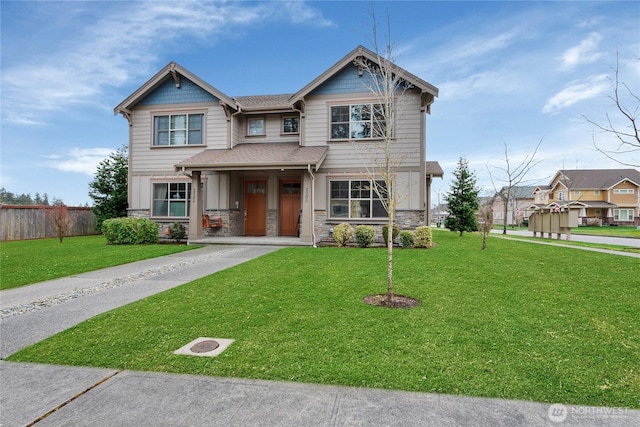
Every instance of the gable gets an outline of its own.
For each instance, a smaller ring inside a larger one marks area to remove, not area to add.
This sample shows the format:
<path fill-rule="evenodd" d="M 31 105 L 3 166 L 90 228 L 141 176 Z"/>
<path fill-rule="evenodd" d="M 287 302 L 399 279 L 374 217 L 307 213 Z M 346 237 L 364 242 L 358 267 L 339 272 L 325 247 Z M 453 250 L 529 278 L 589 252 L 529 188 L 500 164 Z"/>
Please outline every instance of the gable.
<path fill-rule="evenodd" d="M 358 67 L 353 64 L 349 64 L 322 83 L 309 94 L 314 95 L 331 95 L 338 94 L 361 93 L 371 93 L 374 86 L 373 80 L 371 74 L 367 72 L 360 73 Z"/>
<path fill-rule="evenodd" d="M 167 78 L 167 80 L 137 103 L 137 105 L 150 105 L 175 104 L 209 102 L 218 102 L 219 99 L 185 77 L 181 79 L 180 87 L 176 87 L 175 83 L 172 78 Z"/>
<path fill-rule="evenodd" d="M 367 72 L 363 70 L 361 78 L 358 68 L 354 63 L 356 59 L 363 58 L 374 63 L 378 63 L 385 60 L 363 46 L 359 46 L 295 94 L 289 100 L 290 104 L 294 104 L 298 102 L 303 101 L 306 96 L 312 93 L 322 93 L 315 90 L 329 91 L 325 93 L 340 93 L 361 92 L 366 91 L 367 85 L 362 84 L 363 79 Z M 390 63 L 394 73 L 407 82 L 414 88 L 418 89 L 421 94 L 421 104 L 427 113 L 430 113 L 430 106 L 434 102 L 434 98 L 438 96 L 438 89 L 434 86 L 401 68 L 394 64 Z M 341 82 L 345 84 L 345 87 L 341 88 L 336 82 Z M 320 89 L 326 83 L 331 83 L 327 87 Z M 334 81 L 337 76 L 339 78 Z"/>

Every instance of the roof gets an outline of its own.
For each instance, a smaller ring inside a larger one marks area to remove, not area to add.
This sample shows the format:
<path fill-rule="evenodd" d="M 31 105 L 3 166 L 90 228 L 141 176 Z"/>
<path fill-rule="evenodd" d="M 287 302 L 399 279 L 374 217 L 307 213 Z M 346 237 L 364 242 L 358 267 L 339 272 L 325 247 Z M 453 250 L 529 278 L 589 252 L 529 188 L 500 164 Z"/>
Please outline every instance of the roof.
<path fill-rule="evenodd" d="M 135 105 L 146 97 L 168 79 L 173 78 L 176 82 L 176 86 L 180 86 L 180 76 L 183 76 L 217 98 L 223 103 L 235 109 L 236 109 L 236 102 L 232 99 L 223 93 L 178 64 L 172 61 L 117 106 L 114 109 L 115 116 L 120 113 L 126 116 Z"/>
<path fill-rule="evenodd" d="M 292 96 L 289 100 L 292 105 L 301 100 L 311 92 L 329 79 L 336 73 L 360 57 L 364 57 L 369 60 L 378 64 L 386 60 L 370 50 L 360 45 L 323 73 Z M 439 92 L 438 88 L 425 81 L 392 63 L 391 65 L 402 78 L 421 90 L 423 94 L 423 102 L 426 107 L 428 113 L 433 102 L 435 97 L 437 97 Z"/>
<path fill-rule="evenodd" d="M 623 181 L 628 180 L 640 187 L 640 171 L 633 169 L 584 169 L 580 170 L 559 170 L 551 181 L 557 181 L 572 190 L 586 190 L 595 189 L 606 190 L 614 186 Z"/>
<path fill-rule="evenodd" d="M 436 177 L 443 178 L 444 172 L 442 168 L 439 163 L 440 162 L 434 161 L 425 161 L 426 173 L 426 175 L 430 175 L 434 177 Z"/>
<path fill-rule="evenodd" d="M 282 94 L 280 95 L 265 95 L 241 96 L 234 98 L 241 109 L 245 111 L 256 110 L 263 111 L 269 109 L 275 109 L 292 110 L 288 100 L 293 94 Z"/>
<path fill-rule="evenodd" d="M 521 186 L 515 186 L 511 187 L 511 194 L 514 199 L 528 199 L 533 198 L 534 191 L 538 188 L 541 188 L 541 186 L 536 186 L 532 185 L 528 186 L 525 185 Z M 499 193 L 505 193 L 508 187 L 504 186 L 500 189 Z"/>
<path fill-rule="evenodd" d="M 176 86 L 180 86 L 180 76 L 183 76 L 214 96 L 219 99 L 222 104 L 227 106 L 234 110 L 241 110 L 245 112 L 280 111 L 294 111 L 294 105 L 301 100 L 314 89 L 329 79 L 346 66 L 358 58 L 363 57 L 377 64 L 386 60 L 363 46 L 359 46 L 295 94 L 242 96 L 231 98 L 220 91 L 175 62 L 171 62 L 128 97 L 114 108 L 114 114 L 122 114 L 129 119 L 132 108 L 166 81 L 172 78 L 176 82 Z M 394 64 L 390 65 L 403 79 L 422 91 L 422 102 L 429 113 L 430 107 L 438 93 L 438 88 L 403 69 Z"/>
<path fill-rule="evenodd" d="M 310 166 L 317 170 L 323 162 L 328 150 L 328 146 L 300 146 L 296 143 L 246 143 L 237 145 L 231 149 L 209 149 L 201 152 L 176 164 L 174 169 L 179 170 L 197 169 L 202 170 L 217 170 L 278 169 L 306 169 Z"/>

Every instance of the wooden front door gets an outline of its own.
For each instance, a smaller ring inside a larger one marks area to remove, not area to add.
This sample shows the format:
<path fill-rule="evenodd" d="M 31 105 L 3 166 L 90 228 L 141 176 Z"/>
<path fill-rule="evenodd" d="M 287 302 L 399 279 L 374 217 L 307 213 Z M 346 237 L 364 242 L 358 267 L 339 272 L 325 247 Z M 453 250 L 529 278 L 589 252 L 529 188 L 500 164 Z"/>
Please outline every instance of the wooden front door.
<path fill-rule="evenodd" d="M 245 235 L 254 236 L 264 236 L 266 231 L 266 180 L 253 180 L 251 181 L 245 181 L 245 222 L 244 227 Z"/>
<path fill-rule="evenodd" d="M 280 202 L 279 217 L 280 235 L 285 236 L 299 236 L 299 228 L 301 200 L 301 185 L 300 181 L 280 181 Z"/>

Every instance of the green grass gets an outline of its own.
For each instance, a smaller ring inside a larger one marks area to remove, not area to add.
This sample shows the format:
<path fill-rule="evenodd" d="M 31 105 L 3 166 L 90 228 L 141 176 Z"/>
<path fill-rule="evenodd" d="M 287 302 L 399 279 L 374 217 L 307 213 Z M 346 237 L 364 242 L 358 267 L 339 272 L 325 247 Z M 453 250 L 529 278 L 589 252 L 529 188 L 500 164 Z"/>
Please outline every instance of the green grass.
<path fill-rule="evenodd" d="M 287 248 L 96 317 L 12 356 L 8 360 L 277 380 L 383 388 L 590 405 L 640 408 L 640 264 L 637 259 L 495 238 L 491 238 L 487 249 L 482 252 L 480 235 L 439 232 L 434 236 L 438 246 L 429 250 L 395 250 L 395 292 L 420 299 L 418 308 L 397 310 L 365 305 L 362 297 L 386 291 L 386 250 L 382 249 L 330 248 Z M 234 338 L 236 342 L 216 359 L 173 355 L 173 351 L 198 337 Z"/>
<path fill-rule="evenodd" d="M 602 226 L 600 227 L 590 226 L 571 227 L 572 234 L 604 236 L 611 237 L 631 237 L 640 239 L 640 231 L 634 226 Z M 507 226 L 507 231 L 511 230 L 522 231 L 527 231 L 528 227 L 517 227 Z M 499 230 L 503 230 L 503 225 L 494 225 L 492 229 Z"/>
<path fill-rule="evenodd" d="M 586 242 L 580 242 L 572 240 L 567 241 L 564 237 L 561 239 L 551 238 L 530 237 L 511 234 L 506 236 L 502 235 L 496 236 L 492 236 L 502 238 L 524 240 L 522 241 L 541 242 L 551 244 L 557 244 L 581 247 L 597 248 L 623 252 L 640 253 L 640 247 L 630 246 L 625 246 Z"/>
<path fill-rule="evenodd" d="M 574 228 L 571 229 L 573 235 L 574 234 L 593 235 L 615 237 L 627 237 L 640 238 L 640 231 L 634 226 L 605 226 L 599 227 L 583 226 L 580 227 Z"/>
<path fill-rule="evenodd" d="M 107 245 L 105 237 L 101 236 L 66 237 L 61 244 L 58 239 L 46 239 L 2 242 L 0 246 L 0 290 L 8 289 L 39 282 L 73 275 L 94 270 L 170 254 L 192 249 L 199 246 L 193 246 L 166 244 L 122 246 Z"/>

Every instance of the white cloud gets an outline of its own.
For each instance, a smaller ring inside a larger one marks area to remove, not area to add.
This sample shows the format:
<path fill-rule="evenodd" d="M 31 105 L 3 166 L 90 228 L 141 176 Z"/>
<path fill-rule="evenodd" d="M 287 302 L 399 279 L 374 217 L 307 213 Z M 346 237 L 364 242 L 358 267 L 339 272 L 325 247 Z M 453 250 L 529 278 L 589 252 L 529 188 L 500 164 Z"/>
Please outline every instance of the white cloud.
<path fill-rule="evenodd" d="M 522 76 L 507 70 L 496 70 L 476 73 L 457 80 L 448 81 L 439 85 L 443 99 L 452 100 L 452 99 L 459 100 L 488 94 L 493 97 L 503 94 L 513 95 L 520 93 L 525 89 Z"/>
<path fill-rule="evenodd" d="M 82 173 L 93 177 L 99 163 L 107 158 L 115 150 L 108 148 L 74 148 L 64 155 L 50 155 L 46 156 L 47 160 L 44 165 L 50 168 L 65 172 Z"/>
<path fill-rule="evenodd" d="M 548 114 L 555 113 L 562 109 L 566 108 L 586 99 L 592 98 L 606 92 L 610 85 L 610 83 L 606 74 L 588 77 L 585 82 L 576 82 L 569 85 L 549 99 L 543 108 L 542 112 Z"/>
<path fill-rule="evenodd" d="M 187 36 L 195 38 L 189 45 L 215 42 L 217 38 L 268 20 L 288 20 L 293 24 L 324 26 L 330 25 L 330 21 L 324 19 L 319 11 L 305 3 L 295 2 L 279 3 L 276 8 L 272 3 L 182 2 L 145 2 L 119 3 L 116 11 L 106 10 L 103 15 L 93 20 L 86 20 L 86 26 L 78 31 L 78 36 L 72 38 L 48 55 L 40 55 L 36 58 L 17 61 L 12 65 L 5 64 L 2 75 L 3 101 L 3 120 L 12 124 L 25 125 L 39 124 L 44 120 L 43 113 L 61 111 L 66 108 L 81 105 L 90 105 L 100 108 L 100 99 L 108 87 L 120 87 L 132 79 L 150 75 L 160 52 L 165 52 L 172 47 L 179 49 L 179 43 Z"/>
<path fill-rule="evenodd" d="M 578 65 L 592 63 L 602 57 L 602 53 L 597 50 L 602 39 L 602 35 L 596 32 L 592 32 L 576 46 L 567 49 L 560 58 L 561 62 L 560 67 L 563 70 L 572 70 Z"/>

